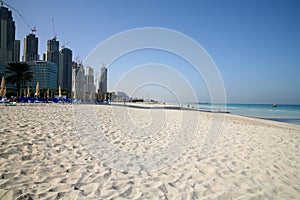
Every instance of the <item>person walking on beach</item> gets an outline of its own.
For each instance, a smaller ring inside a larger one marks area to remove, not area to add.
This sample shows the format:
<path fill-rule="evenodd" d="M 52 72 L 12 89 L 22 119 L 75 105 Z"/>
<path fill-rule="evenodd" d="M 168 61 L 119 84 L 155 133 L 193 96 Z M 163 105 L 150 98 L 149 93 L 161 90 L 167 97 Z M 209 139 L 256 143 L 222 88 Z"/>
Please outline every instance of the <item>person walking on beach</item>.
<path fill-rule="evenodd" d="M 107 92 L 105 99 L 107 104 L 109 104 L 109 96 Z"/>

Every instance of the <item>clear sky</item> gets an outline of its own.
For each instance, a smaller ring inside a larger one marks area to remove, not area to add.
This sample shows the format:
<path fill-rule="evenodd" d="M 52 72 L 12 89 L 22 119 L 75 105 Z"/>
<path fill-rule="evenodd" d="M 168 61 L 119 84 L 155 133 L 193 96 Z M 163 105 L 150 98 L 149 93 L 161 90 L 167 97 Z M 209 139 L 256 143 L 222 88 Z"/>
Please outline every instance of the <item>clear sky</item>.
<path fill-rule="evenodd" d="M 82 61 L 95 46 L 109 37 L 120 32 L 135 28 L 146 27 L 161 27 L 176 30 L 194 39 L 206 50 L 213 60 L 221 73 L 226 90 L 228 102 L 237 103 L 265 103 L 300 104 L 300 0 L 294 0 L 234 0 L 197 0 L 193 1 L 159 0 L 105 0 L 69 1 L 53 0 L 49 1 L 43 0 L 7 0 L 6 2 L 18 10 L 23 15 L 30 25 L 38 27 L 36 34 L 39 39 L 39 52 L 41 56 L 46 50 L 46 41 L 53 37 L 52 17 L 55 21 L 55 29 L 60 45 L 70 41 L 67 47 L 72 48 L 74 59 L 78 54 Z M 123 72 L 117 70 L 119 65 L 127 66 L 125 71 L 132 67 L 145 63 L 160 62 L 168 57 L 167 61 L 162 63 L 172 67 L 175 63 L 185 65 L 183 61 L 164 52 L 154 51 L 148 51 L 141 53 L 137 52 L 121 58 L 115 64 L 115 68 L 111 67 L 109 89 L 117 79 L 113 74 Z M 210 101 L 203 80 L 194 80 L 192 71 L 185 72 L 179 65 L 175 69 L 181 73 L 194 84 L 198 91 L 199 101 Z M 16 36 L 20 41 L 23 48 L 23 38 L 31 31 L 14 11 L 14 18 L 17 27 Z"/>

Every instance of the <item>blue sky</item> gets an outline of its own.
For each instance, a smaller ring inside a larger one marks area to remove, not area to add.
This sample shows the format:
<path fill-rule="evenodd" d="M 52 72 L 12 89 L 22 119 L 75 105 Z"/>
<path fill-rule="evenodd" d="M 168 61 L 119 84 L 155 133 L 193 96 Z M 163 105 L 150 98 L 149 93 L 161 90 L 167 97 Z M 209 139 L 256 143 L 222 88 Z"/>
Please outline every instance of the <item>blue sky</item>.
<path fill-rule="evenodd" d="M 46 50 L 46 40 L 53 37 L 52 24 L 52 17 L 55 21 L 55 31 L 61 44 L 71 41 L 67 46 L 72 49 L 74 59 L 78 54 L 83 61 L 91 50 L 101 42 L 113 35 L 129 29 L 144 27 L 162 27 L 178 31 L 194 39 L 207 51 L 220 71 L 225 85 L 228 102 L 237 103 L 269 103 L 300 104 L 300 1 L 296 0 L 267 1 L 243 0 L 238 1 L 228 0 L 224 1 L 204 0 L 195 1 L 123 0 L 101 0 L 75 1 L 7 0 L 6 2 L 17 9 L 25 17 L 29 24 L 36 26 L 39 39 L 39 52 L 41 56 Z M 111 68 L 110 77 L 112 81 L 117 79 L 119 66 L 124 65 L 124 71 L 143 63 L 158 62 L 172 66 L 178 63 L 185 64 L 177 58 L 155 51 L 144 51 L 131 54 L 118 60 Z M 199 101 L 209 101 L 209 94 L 201 77 L 194 77 L 192 71 L 182 69 L 179 65 L 173 67 L 189 80 L 198 93 Z M 31 31 L 14 11 L 14 18 L 17 27 L 16 36 L 23 46 L 23 38 Z M 131 63 L 130 60 L 139 60 Z M 109 83 L 111 88 L 113 83 Z"/>

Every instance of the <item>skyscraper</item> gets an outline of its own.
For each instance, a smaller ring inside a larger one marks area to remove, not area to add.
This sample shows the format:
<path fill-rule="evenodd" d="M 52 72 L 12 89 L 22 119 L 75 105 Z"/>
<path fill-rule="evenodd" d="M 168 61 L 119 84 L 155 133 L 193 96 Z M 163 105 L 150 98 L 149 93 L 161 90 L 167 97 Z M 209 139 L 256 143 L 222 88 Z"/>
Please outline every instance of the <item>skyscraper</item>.
<path fill-rule="evenodd" d="M 102 67 L 101 70 L 101 74 L 99 84 L 99 96 L 102 97 L 103 97 L 103 96 L 107 91 L 107 69 L 106 67 Z"/>
<path fill-rule="evenodd" d="M 85 70 L 86 74 L 86 84 L 89 86 L 94 86 L 94 71 L 92 67 L 88 66 L 87 68 L 86 66 L 86 72 Z"/>
<path fill-rule="evenodd" d="M 0 65 L 4 65 L 10 62 L 19 62 L 20 60 L 20 42 L 19 40 L 15 40 L 15 23 L 13 20 L 12 16 L 12 12 L 5 7 L 1 6 L 0 11 Z"/>
<path fill-rule="evenodd" d="M 47 41 L 47 61 L 48 61 L 55 63 L 58 67 L 59 63 L 59 41 L 56 40 L 56 37 L 53 38 Z"/>
<path fill-rule="evenodd" d="M 58 81 L 58 85 L 69 90 L 70 92 L 72 89 L 72 50 L 71 50 L 67 48 L 64 48 L 60 50 L 59 55 Z"/>
<path fill-rule="evenodd" d="M 14 42 L 14 46 L 13 61 L 15 62 L 19 62 L 20 60 L 20 40 L 15 40 Z"/>
<path fill-rule="evenodd" d="M 74 84 L 73 87 L 74 87 L 74 91 L 73 92 L 75 93 L 74 98 L 81 99 L 79 100 L 84 100 L 85 98 L 85 87 L 86 83 L 85 70 L 82 64 L 83 63 L 78 63 L 75 69 L 75 65 L 73 63 L 73 75 L 75 78 Z"/>
<path fill-rule="evenodd" d="M 85 97 L 84 99 L 94 100 L 95 98 L 96 88 L 94 84 L 94 72 L 93 68 L 88 66 L 87 68 L 86 66 L 85 74 L 86 72 L 85 76 L 86 78 L 85 93 Z"/>
<path fill-rule="evenodd" d="M 76 78 L 79 68 L 78 66 L 80 65 L 78 63 L 73 61 L 72 64 L 72 88 L 73 98 L 77 98 L 78 95 L 76 93 Z"/>
<path fill-rule="evenodd" d="M 38 51 L 38 38 L 34 35 L 36 34 L 30 33 L 24 39 L 24 47 L 22 60 L 25 61 L 37 61 L 39 60 Z"/>

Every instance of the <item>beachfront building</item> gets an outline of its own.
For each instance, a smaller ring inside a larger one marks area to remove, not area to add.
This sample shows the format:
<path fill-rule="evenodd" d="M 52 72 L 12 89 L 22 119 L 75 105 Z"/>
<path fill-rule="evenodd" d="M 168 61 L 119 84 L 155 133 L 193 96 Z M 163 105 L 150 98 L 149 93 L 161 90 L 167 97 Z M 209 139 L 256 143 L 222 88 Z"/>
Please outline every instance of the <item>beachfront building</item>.
<path fill-rule="evenodd" d="M 72 90 L 72 50 L 68 48 L 64 48 L 60 50 L 59 55 L 58 75 L 58 85 L 70 91 Z"/>
<path fill-rule="evenodd" d="M 107 69 L 106 67 L 102 67 L 101 69 L 101 73 L 100 77 L 99 86 L 98 93 L 100 98 L 102 99 L 104 98 L 104 94 L 107 93 Z"/>
<path fill-rule="evenodd" d="M 117 91 L 119 92 L 113 92 L 112 95 L 112 101 L 117 102 L 123 102 L 125 99 L 125 101 L 129 101 L 130 97 L 124 92 L 123 92 Z"/>
<path fill-rule="evenodd" d="M 15 62 L 19 62 L 20 60 L 20 42 L 19 40 L 15 40 L 15 32 L 16 26 L 15 28 L 15 23 L 12 16 L 12 11 L 8 10 L 9 9 L 1 5 L 0 10 L 0 75 L 3 75 L 5 68 L 6 67 L 8 63 Z"/>
<path fill-rule="evenodd" d="M 36 34 L 30 33 L 24 39 L 24 47 L 22 61 L 26 62 L 31 61 L 37 61 L 39 60 L 38 49 L 38 38 L 34 35 Z"/>
<path fill-rule="evenodd" d="M 51 62 L 43 61 L 33 61 L 29 62 L 25 62 L 31 66 L 31 70 L 33 73 L 33 81 L 28 84 L 30 88 L 35 88 L 37 82 L 39 82 L 39 87 L 42 89 L 57 89 L 57 74 L 58 70 L 57 69 L 57 65 Z"/>

